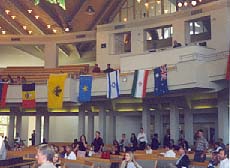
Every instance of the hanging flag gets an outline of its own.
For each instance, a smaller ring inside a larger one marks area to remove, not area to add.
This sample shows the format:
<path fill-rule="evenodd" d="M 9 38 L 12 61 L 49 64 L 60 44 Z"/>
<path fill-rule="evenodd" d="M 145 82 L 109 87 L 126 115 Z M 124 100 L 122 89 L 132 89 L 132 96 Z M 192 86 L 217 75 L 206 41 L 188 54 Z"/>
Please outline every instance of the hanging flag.
<path fill-rule="evenodd" d="M 79 101 L 82 102 L 89 102 L 91 99 L 92 82 L 92 76 L 88 75 L 80 75 L 79 93 Z"/>
<path fill-rule="evenodd" d="M 107 98 L 114 99 L 112 98 L 117 98 L 119 95 L 119 70 L 114 71 L 109 73 L 107 73 Z"/>
<path fill-rule="evenodd" d="M 63 102 L 64 89 L 65 81 L 67 77 L 67 73 L 62 73 L 64 74 L 50 74 L 48 81 L 48 108 L 62 108 Z"/>
<path fill-rule="evenodd" d="M 132 96 L 137 98 L 141 98 L 146 96 L 146 90 L 147 82 L 149 71 L 150 70 L 135 70 L 134 74 L 134 78 L 131 92 Z"/>
<path fill-rule="evenodd" d="M 22 84 L 22 107 L 25 108 L 35 108 L 36 104 L 35 99 L 35 83 L 31 83 L 33 84 Z"/>
<path fill-rule="evenodd" d="M 229 53 L 228 59 L 226 73 L 226 80 L 230 80 L 230 55 Z"/>
<path fill-rule="evenodd" d="M 6 100 L 8 85 L 8 83 L 0 83 L 0 107 L 3 108 L 6 106 Z"/>
<path fill-rule="evenodd" d="M 163 65 L 154 69 L 154 77 L 155 81 L 154 94 L 155 96 L 159 96 L 165 94 L 169 92 L 168 90 L 167 79 L 167 65 L 165 65 L 167 64 Z"/>

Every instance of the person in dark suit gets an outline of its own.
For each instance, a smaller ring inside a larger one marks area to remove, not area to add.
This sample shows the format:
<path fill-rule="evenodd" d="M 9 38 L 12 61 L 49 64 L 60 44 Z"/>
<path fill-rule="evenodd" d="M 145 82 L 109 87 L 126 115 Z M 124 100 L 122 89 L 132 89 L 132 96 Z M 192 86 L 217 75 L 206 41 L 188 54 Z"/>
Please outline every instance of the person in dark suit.
<path fill-rule="evenodd" d="M 153 138 L 152 141 L 151 146 L 152 150 L 157 150 L 158 149 L 160 144 L 158 140 L 158 135 L 159 134 L 155 133 Z"/>
<path fill-rule="evenodd" d="M 181 167 L 186 168 L 184 167 L 188 168 L 190 163 L 189 157 L 186 155 L 186 152 L 184 146 L 180 146 L 179 149 L 180 158 L 176 161 L 176 167 L 179 168 L 183 168 Z"/>

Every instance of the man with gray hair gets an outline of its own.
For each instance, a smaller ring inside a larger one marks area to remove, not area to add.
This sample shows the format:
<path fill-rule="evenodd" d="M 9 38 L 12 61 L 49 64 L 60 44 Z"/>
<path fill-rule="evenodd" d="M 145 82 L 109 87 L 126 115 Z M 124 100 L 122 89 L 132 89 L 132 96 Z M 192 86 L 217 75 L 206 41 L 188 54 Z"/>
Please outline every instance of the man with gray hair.
<path fill-rule="evenodd" d="M 47 144 L 43 144 L 43 145 L 38 146 L 37 150 L 37 154 L 36 156 L 37 162 L 39 166 L 38 168 L 55 168 L 55 167 L 52 162 L 53 160 L 54 153 L 55 153 L 53 149 L 50 148 Z"/>

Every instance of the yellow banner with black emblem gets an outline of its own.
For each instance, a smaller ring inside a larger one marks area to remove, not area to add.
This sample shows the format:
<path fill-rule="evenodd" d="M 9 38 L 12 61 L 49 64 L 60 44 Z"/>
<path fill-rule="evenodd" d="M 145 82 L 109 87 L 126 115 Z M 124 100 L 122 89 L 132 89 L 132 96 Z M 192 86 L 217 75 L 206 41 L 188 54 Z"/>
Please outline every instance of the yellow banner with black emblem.
<path fill-rule="evenodd" d="M 65 81 L 67 77 L 67 73 L 62 73 L 64 74 L 50 74 L 48 81 L 48 108 L 52 108 L 58 109 L 62 108 L 63 104 L 63 99 L 64 91 Z"/>

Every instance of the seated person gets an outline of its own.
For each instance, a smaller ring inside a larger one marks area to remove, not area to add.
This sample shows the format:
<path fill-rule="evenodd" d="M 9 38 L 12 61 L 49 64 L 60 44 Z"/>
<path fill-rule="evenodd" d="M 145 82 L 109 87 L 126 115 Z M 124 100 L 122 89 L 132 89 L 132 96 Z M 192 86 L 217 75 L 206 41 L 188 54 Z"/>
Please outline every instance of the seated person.
<path fill-rule="evenodd" d="M 99 66 L 97 65 L 99 64 L 95 64 L 95 65 L 92 71 L 94 73 L 100 73 L 101 71 Z"/>
<path fill-rule="evenodd" d="M 125 153 L 125 158 L 122 162 L 120 168 L 143 168 L 135 161 L 134 156 L 134 154 L 132 152 L 129 152 Z"/>
<path fill-rule="evenodd" d="M 61 162 L 59 158 L 59 154 L 57 153 L 55 153 L 53 159 L 53 163 L 56 168 L 61 168 Z"/>
<path fill-rule="evenodd" d="M 148 144 L 147 144 L 146 148 L 145 152 L 146 150 L 146 154 L 152 154 L 152 150 L 150 145 Z"/>
<path fill-rule="evenodd" d="M 185 148 L 182 146 L 180 146 L 179 149 L 179 153 L 180 157 L 176 162 L 176 167 L 179 168 L 188 168 L 190 163 L 190 162 L 189 158 L 186 154 Z"/>
<path fill-rule="evenodd" d="M 121 151 L 127 148 L 128 146 L 128 139 L 126 139 L 126 134 L 124 133 L 123 132 L 122 137 L 119 144 L 120 145 L 120 149 Z"/>
<path fill-rule="evenodd" d="M 74 152 L 72 151 L 72 147 L 69 145 L 66 146 L 66 150 L 65 157 L 63 158 L 71 160 L 76 160 L 76 156 Z"/>
<path fill-rule="evenodd" d="M 175 158 L 176 157 L 176 153 L 173 151 L 172 146 L 173 145 L 165 145 L 166 153 L 165 151 L 164 157 L 171 157 Z"/>
<path fill-rule="evenodd" d="M 218 153 L 215 149 L 213 152 L 212 150 L 212 156 L 210 162 L 209 160 L 208 168 L 215 168 L 219 163 L 218 157 Z"/>
<path fill-rule="evenodd" d="M 160 144 L 158 140 L 158 134 L 155 133 L 153 139 L 152 140 L 151 147 L 153 150 L 157 150 L 158 149 Z"/>
<path fill-rule="evenodd" d="M 174 41 L 173 48 L 181 47 L 182 46 L 180 42 L 179 44 L 175 39 Z"/>
<path fill-rule="evenodd" d="M 114 69 L 110 67 L 110 64 L 107 64 L 107 69 L 106 69 L 102 72 L 107 73 L 109 73 L 114 71 Z"/>
<path fill-rule="evenodd" d="M 118 155 L 120 154 L 120 148 L 119 144 L 117 140 L 113 140 L 113 144 L 111 154 Z"/>
<path fill-rule="evenodd" d="M 226 150 L 222 149 L 220 149 L 218 154 L 218 158 L 220 162 L 220 163 L 219 167 L 222 168 L 229 168 L 230 162 L 229 163 L 229 158 L 227 158 L 227 154 Z"/>

